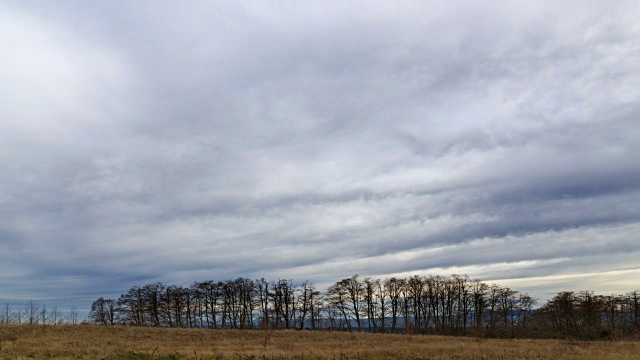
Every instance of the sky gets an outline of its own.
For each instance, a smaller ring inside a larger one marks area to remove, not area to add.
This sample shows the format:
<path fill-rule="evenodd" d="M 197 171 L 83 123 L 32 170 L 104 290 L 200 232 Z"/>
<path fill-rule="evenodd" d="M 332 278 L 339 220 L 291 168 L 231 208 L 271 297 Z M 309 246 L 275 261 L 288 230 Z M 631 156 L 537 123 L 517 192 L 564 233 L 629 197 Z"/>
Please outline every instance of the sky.
<path fill-rule="evenodd" d="M 607 294 L 640 290 L 640 4 L 636 2 L 474 1 L 359 2 L 171 1 L 0 1 L 0 9 L 0 302 L 37 301 L 86 307 L 99 296 L 116 298 L 132 286 L 158 282 L 188 286 L 195 281 L 252 278 L 310 280 L 321 288 L 354 274 L 376 277 L 461 274 L 510 287 L 545 300 L 562 291 L 592 290 Z"/>

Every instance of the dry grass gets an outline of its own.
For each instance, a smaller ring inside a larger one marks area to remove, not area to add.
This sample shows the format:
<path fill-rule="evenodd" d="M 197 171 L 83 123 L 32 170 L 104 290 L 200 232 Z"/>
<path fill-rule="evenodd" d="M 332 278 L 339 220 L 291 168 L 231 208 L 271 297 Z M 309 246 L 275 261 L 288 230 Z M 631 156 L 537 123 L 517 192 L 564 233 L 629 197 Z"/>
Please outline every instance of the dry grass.
<path fill-rule="evenodd" d="M 424 336 L 408 336 L 389 334 L 368 334 L 298 331 L 278 331 L 270 333 L 263 331 L 206 330 L 198 329 L 169 329 L 89 326 L 57 326 L 53 327 L 4 325 L 0 327 L 1 359 L 134 359 L 148 360 L 199 359 L 526 359 L 640 359 L 640 341 L 585 342 L 550 340 L 505 340 Z"/>

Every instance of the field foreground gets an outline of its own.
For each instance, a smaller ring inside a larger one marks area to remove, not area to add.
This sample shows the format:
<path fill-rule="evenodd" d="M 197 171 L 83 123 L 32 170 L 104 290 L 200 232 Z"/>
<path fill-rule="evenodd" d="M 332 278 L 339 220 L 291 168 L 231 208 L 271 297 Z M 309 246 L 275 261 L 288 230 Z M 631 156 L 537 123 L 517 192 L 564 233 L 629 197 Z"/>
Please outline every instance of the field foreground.
<path fill-rule="evenodd" d="M 130 327 L 72 326 L 51 326 L 1 325 L 0 330 L 0 359 L 146 359 L 151 360 L 194 359 L 555 359 L 640 359 L 640 341 L 581 342 L 558 340 L 506 340 L 432 336 L 298 331 L 268 331 L 140 328 Z"/>

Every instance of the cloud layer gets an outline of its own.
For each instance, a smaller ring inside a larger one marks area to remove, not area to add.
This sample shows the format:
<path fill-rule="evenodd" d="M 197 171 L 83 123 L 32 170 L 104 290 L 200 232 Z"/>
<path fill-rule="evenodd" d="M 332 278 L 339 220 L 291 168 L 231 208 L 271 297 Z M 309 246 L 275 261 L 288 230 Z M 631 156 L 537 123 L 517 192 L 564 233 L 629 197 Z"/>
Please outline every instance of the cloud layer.
<path fill-rule="evenodd" d="M 0 6 L 0 37 L 7 51 L 0 52 L 2 92 L 0 132 L 0 299 L 18 301 L 31 298 L 82 305 L 98 296 L 116 296 L 130 286 L 158 280 L 186 285 L 195 280 L 253 277 L 308 279 L 324 285 L 356 273 L 368 275 L 459 273 L 503 283 L 545 299 L 558 290 L 627 291 L 637 289 L 640 223 L 640 47 L 639 7 L 633 3 L 557 8 L 553 3 L 524 7 L 480 3 L 463 5 L 408 3 L 391 6 L 339 2 L 325 5 L 143 2 L 86 3 L 69 1 L 55 6 L 36 2 L 9 2 Z"/>

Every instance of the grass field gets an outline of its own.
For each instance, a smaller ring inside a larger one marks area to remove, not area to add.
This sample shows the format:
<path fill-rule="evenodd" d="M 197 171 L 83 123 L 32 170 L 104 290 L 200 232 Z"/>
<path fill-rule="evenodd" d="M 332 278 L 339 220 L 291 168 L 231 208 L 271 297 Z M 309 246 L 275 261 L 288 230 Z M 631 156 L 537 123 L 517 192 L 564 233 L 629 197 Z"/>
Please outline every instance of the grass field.
<path fill-rule="evenodd" d="M 184 359 L 555 359 L 640 359 L 640 341 L 583 342 L 558 340 L 507 340 L 409 335 L 340 333 L 300 331 L 256 331 L 138 328 L 127 327 L 73 326 L 47 326 L 5 325 L 0 327 L 1 359 L 154 359 L 161 360 Z"/>

